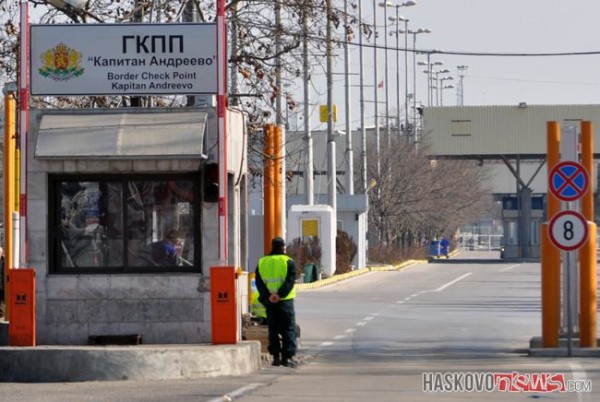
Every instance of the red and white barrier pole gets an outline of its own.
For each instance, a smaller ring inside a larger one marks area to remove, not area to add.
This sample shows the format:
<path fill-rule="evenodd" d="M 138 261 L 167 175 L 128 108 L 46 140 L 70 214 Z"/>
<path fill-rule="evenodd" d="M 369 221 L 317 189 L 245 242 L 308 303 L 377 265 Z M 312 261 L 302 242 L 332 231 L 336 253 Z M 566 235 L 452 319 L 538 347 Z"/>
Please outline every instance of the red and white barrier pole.
<path fill-rule="evenodd" d="M 20 68 L 19 91 L 19 105 L 20 119 L 19 123 L 20 163 L 20 196 L 19 200 L 20 218 L 20 264 L 14 268 L 22 268 L 27 267 L 27 160 L 28 156 L 27 147 L 28 120 L 29 80 L 29 33 L 28 0 L 20 0 Z"/>
<path fill-rule="evenodd" d="M 228 194 L 227 156 L 226 105 L 226 81 L 227 73 L 226 33 L 225 0 L 217 0 L 217 17 L 216 22 L 217 36 L 217 119 L 218 141 L 219 186 L 219 200 L 218 205 L 219 227 L 219 265 L 224 266 L 228 265 L 228 207 L 227 202 Z"/>

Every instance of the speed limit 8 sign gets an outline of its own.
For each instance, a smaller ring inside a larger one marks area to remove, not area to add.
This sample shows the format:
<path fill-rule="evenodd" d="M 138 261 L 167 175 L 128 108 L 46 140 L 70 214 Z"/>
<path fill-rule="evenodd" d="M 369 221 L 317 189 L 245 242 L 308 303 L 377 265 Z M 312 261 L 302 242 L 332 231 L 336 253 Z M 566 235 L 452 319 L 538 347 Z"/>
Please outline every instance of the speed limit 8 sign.
<path fill-rule="evenodd" d="M 550 238 L 554 245 L 560 249 L 566 251 L 571 251 L 576 250 L 583 246 L 588 238 L 588 224 L 585 218 L 580 213 L 573 211 L 562 211 L 555 215 L 551 220 L 549 224 L 549 232 Z"/>

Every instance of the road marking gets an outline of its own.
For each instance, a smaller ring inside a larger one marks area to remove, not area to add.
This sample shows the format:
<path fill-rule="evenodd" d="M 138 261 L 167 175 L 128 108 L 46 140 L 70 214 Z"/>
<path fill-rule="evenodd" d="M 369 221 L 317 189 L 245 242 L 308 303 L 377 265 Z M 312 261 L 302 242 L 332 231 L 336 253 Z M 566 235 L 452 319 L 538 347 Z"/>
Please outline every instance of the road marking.
<path fill-rule="evenodd" d="M 569 365 L 573 374 L 573 378 L 577 380 L 587 380 L 588 378 L 586 374 L 585 369 L 579 363 L 573 362 L 574 363 L 569 363 Z M 577 393 L 578 401 L 582 401 L 584 393 L 580 392 Z"/>
<path fill-rule="evenodd" d="M 411 299 L 411 296 L 407 296 L 409 297 L 405 297 L 404 300 L 407 301 Z"/>
<path fill-rule="evenodd" d="M 402 304 L 405 302 L 403 301 L 396 301 L 396 304 Z"/>
<path fill-rule="evenodd" d="M 217 402 L 230 401 L 234 398 L 237 398 L 248 392 L 266 385 L 262 383 L 251 383 L 242 387 L 220 397 L 211 399 L 207 402 Z"/>
<path fill-rule="evenodd" d="M 375 317 L 380 315 L 380 313 L 371 313 L 370 315 Z"/>
<path fill-rule="evenodd" d="M 325 347 L 330 346 L 334 344 L 333 342 L 324 342 L 322 343 L 321 343 L 320 347 Z"/>
<path fill-rule="evenodd" d="M 504 272 L 517 267 L 521 265 L 522 264 L 516 264 L 509 266 L 501 269 L 500 272 Z"/>
<path fill-rule="evenodd" d="M 340 340 L 346 338 L 347 335 L 338 335 L 333 338 L 335 340 Z"/>
<path fill-rule="evenodd" d="M 439 292 L 443 290 L 461 280 L 471 275 L 473 273 L 467 273 L 449 282 L 434 290 L 435 292 Z"/>
<path fill-rule="evenodd" d="M 351 329 L 346 329 L 345 332 L 348 333 L 352 333 L 357 331 L 357 329 L 355 328 L 349 328 Z"/>
<path fill-rule="evenodd" d="M 357 321 L 356 326 L 365 326 L 367 323 L 363 321 L 359 322 L 358 323 Z"/>
<path fill-rule="evenodd" d="M 362 320 L 367 321 L 373 320 L 374 317 L 370 316 L 366 317 Z"/>

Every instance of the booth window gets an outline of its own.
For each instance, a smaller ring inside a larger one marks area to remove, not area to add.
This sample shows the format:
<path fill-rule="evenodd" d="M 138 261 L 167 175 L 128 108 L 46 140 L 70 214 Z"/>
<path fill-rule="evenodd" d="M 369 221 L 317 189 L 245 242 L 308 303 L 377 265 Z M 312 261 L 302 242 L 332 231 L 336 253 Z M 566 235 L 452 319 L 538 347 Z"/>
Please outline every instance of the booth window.
<path fill-rule="evenodd" d="M 130 175 L 126 176 L 108 175 L 97 176 L 65 175 L 50 176 L 49 229 L 50 273 L 120 273 L 143 272 L 200 272 L 200 258 L 198 254 L 200 249 L 199 197 L 200 179 L 192 175 Z"/>

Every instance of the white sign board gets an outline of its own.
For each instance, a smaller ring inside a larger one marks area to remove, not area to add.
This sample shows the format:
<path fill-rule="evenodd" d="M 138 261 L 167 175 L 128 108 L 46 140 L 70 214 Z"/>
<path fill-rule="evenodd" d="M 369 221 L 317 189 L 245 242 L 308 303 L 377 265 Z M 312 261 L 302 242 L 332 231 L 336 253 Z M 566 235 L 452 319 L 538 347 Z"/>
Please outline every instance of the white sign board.
<path fill-rule="evenodd" d="M 588 224 L 584 217 L 579 213 L 574 211 L 562 211 L 555 215 L 550 222 L 549 227 L 549 233 L 551 241 L 560 249 L 566 251 L 573 251 L 579 249 L 588 240 Z"/>
<path fill-rule="evenodd" d="M 31 95 L 103 95 L 186 94 L 217 93 L 216 24 L 206 24 L 190 23 L 186 24 L 81 24 L 59 25 L 31 25 L 30 63 Z"/>

